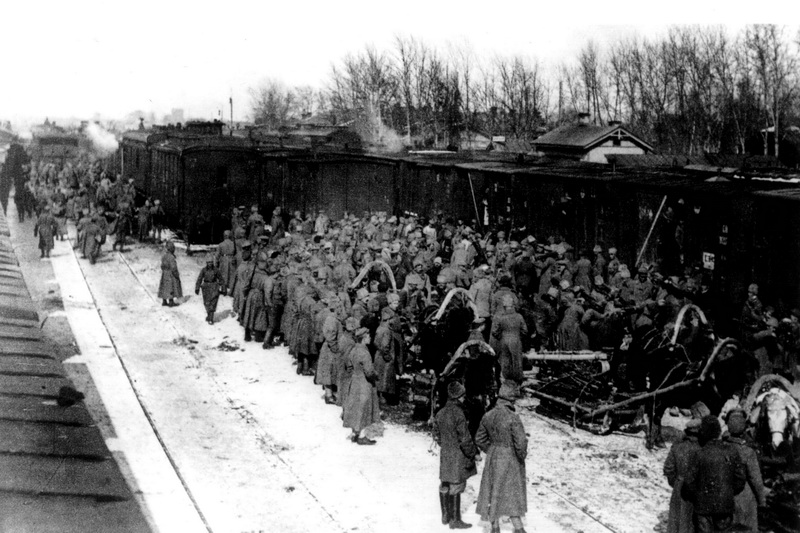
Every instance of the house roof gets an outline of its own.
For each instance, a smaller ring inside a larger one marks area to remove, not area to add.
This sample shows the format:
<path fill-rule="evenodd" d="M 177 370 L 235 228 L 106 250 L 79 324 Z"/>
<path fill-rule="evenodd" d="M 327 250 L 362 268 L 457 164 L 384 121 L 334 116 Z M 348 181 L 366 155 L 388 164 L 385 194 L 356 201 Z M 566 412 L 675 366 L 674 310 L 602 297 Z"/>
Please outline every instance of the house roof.
<path fill-rule="evenodd" d="M 634 142 L 652 152 L 653 147 L 621 125 L 600 126 L 589 124 L 569 124 L 557 128 L 537 138 L 534 142 L 537 148 L 557 147 L 588 150 L 601 143 L 618 132 L 624 135 Z"/>

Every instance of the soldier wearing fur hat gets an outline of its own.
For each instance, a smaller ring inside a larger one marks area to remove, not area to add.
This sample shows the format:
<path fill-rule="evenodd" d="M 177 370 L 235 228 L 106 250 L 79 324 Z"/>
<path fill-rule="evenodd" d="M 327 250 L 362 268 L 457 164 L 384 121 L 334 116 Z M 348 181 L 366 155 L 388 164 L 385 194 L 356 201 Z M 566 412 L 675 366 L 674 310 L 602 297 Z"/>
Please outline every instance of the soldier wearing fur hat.
<path fill-rule="evenodd" d="M 766 493 L 756 452 L 749 444 L 745 437 L 745 431 L 747 427 L 747 414 L 741 408 L 735 408 L 728 412 L 725 419 L 728 431 L 726 441 L 734 446 L 745 468 L 746 482 L 743 490 L 735 496 L 734 501 L 735 506 L 733 518 L 733 529 L 737 531 L 746 531 L 754 533 L 759 532 L 758 521 L 758 508 L 766 506 Z"/>
<path fill-rule="evenodd" d="M 692 456 L 681 495 L 694 504 L 694 515 L 695 531 L 701 533 L 730 530 L 735 510 L 735 495 L 743 490 L 746 480 L 746 472 L 738 451 L 733 445 L 720 439 L 721 429 L 719 420 L 713 414 L 702 417 L 698 437 L 701 448 Z"/>
<path fill-rule="evenodd" d="M 461 520 L 460 495 L 464 492 L 468 478 L 477 474 L 475 463 L 480 459 L 480 454 L 469 431 L 466 416 L 463 409 L 465 387 L 457 380 L 448 384 L 447 391 L 448 396 L 446 405 L 435 414 L 433 432 L 434 438 L 440 446 L 440 477 L 439 497 L 442 514 L 442 524 L 449 524 L 450 529 L 465 529 L 472 526 Z"/>
<path fill-rule="evenodd" d="M 202 289 L 203 301 L 207 315 L 206 320 L 209 325 L 214 325 L 214 314 L 216 310 L 220 293 L 224 291 L 224 280 L 218 268 L 217 268 L 213 257 L 209 256 L 206 262 L 206 266 L 202 268 L 197 278 L 195 286 L 195 295 L 199 294 Z"/>
<path fill-rule="evenodd" d="M 480 450 L 487 454 L 477 504 L 477 512 L 482 519 L 491 522 L 491 533 L 500 533 L 499 521 L 502 516 L 509 516 L 516 533 L 525 533 L 521 519 L 527 511 L 526 477 L 527 437 L 521 420 L 514 410 L 514 402 L 519 394 L 515 383 L 507 381 L 501 385 L 496 404 L 482 419 L 475 437 L 475 441 Z"/>

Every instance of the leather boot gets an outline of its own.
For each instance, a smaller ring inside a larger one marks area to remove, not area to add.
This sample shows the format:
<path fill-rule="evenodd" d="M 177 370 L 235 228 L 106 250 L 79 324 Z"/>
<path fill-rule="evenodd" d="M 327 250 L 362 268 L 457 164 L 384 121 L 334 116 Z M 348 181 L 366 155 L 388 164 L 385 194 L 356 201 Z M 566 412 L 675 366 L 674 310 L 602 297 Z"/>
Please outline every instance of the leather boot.
<path fill-rule="evenodd" d="M 460 501 L 460 494 L 456 494 L 449 497 L 452 509 L 451 514 L 451 518 L 449 525 L 450 529 L 464 529 L 471 528 L 473 525 L 466 523 L 461 520 Z"/>
<path fill-rule="evenodd" d="M 442 515 L 442 525 L 448 525 L 450 521 L 451 515 L 449 503 L 449 496 L 445 493 L 439 492 L 439 496 L 440 504 Z"/>

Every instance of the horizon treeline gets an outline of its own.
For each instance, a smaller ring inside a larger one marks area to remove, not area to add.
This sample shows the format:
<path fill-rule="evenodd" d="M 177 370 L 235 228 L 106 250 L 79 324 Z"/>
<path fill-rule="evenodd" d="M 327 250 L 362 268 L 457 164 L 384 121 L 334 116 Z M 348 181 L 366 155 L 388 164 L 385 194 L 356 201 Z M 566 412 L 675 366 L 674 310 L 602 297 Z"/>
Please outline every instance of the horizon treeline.
<path fill-rule="evenodd" d="M 368 45 L 334 63 L 322 89 L 288 86 L 273 78 L 250 90 L 253 121 L 275 131 L 311 114 L 323 116 L 337 124 L 352 124 L 368 142 L 431 148 L 463 146 L 478 135 L 503 135 L 530 141 L 549 129 L 576 120 L 579 113 L 590 113 L 592 123 L 603 125 L 618 120 L 653 144 L 658 152 L 696 154 L 708 152 L 779 154 L 779 140 L 798 131 L 792 127 L 800 116 L 798 65 L 800 32 L 782 26 L 753 24 L 732 36 L 725 27 L 670 26 L 662 37 L 629 37 L 601 46 L 589 40 L 575 57 L 558 65 L 545 65 L 536 58 L 536 50 L 512 56 L 482 56 L 465 41 L 440 50 L 412 36 L 396 36 L 391 48 L 379 49 Z"/>

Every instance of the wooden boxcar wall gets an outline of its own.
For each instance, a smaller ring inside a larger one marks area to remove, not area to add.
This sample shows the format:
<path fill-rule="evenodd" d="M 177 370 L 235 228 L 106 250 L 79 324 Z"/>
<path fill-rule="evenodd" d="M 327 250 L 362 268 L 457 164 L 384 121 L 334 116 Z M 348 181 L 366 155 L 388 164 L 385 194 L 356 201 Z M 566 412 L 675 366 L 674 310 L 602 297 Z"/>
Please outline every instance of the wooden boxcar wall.
<path fill-rule="evenodd" d="M 134 179 L 134 186 L 149 195 L 150 191 L 150 156 L 147 145 L 144 143 L 125 140 L 121 145 L 122 156 L 121 161 L 123 178 L 127 181 L 129 179 Z"/>

